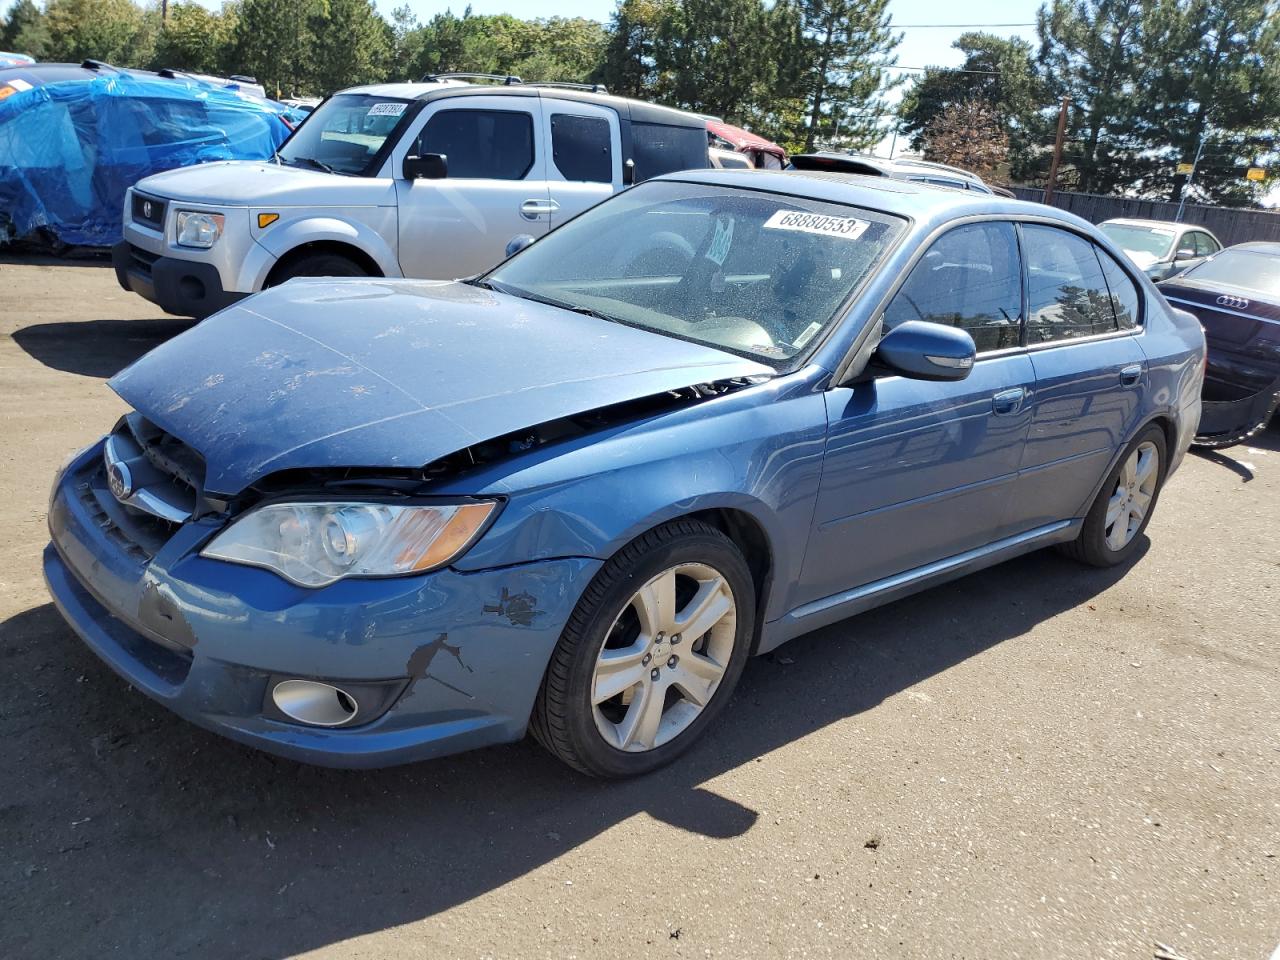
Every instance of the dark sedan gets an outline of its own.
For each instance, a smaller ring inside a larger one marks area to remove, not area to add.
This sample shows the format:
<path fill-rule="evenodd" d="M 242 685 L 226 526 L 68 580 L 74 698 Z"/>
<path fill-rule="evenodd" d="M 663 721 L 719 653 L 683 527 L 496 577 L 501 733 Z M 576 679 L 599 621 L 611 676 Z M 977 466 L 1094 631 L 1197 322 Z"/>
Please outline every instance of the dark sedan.
<path fill-rule="evenodd" d="M 1196 315 L 1204 327 L 1209 350 L 1202 417 L 1196 441 L 1201 446 L 1224 447 L 1239 443 L 1266 426 L 1280 404 L 1280 242 L 1257 242 L 1235 245 L 1159 286 L 1170 303 Z"/>

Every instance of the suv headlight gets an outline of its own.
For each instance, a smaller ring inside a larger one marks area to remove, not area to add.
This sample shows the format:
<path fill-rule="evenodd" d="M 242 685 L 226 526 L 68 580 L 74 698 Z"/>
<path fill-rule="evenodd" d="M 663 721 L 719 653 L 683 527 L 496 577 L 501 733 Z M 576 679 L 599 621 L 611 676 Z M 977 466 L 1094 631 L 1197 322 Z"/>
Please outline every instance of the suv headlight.
<path fill-rule="evenodd" d="M 462 503 L 406 506 L 363 502 L 282 502 L 255 508 L 222 531 L 201 552 L 202 556 L 269 569 L 297 585 L 319 588 L 346 577 L 388 577 L 424 572 L 443 566 L 467 550 L 480 534 L 498 506 L 493 500 Z"/>
<path fill-rule="evenodd" d="M 178 245 L 199 248 L 211 248 L 221 234 L 226 216 L 220 214 L 192 211 L 179 211 L 176 216 L 176 241 Z"/>

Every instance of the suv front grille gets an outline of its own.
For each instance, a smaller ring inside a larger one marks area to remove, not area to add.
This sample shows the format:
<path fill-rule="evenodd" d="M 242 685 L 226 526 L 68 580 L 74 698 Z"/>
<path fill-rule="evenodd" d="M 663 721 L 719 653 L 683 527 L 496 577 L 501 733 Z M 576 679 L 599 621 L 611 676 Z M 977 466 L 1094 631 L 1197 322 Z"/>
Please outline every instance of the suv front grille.
<path fill-rule="evenodd" d="M 135 191 L 132 196 L 132 216 L 133 220 L 158 230 L 163 229 L 166 206 L 166 201 L 144 195 Z"/>
<path fill-rule="evenodd" d="M 153 265 L 160 256 L 131 244 L 129 246 L 130 262 L 132 266 L 145 276 L 150 277 Z"/>

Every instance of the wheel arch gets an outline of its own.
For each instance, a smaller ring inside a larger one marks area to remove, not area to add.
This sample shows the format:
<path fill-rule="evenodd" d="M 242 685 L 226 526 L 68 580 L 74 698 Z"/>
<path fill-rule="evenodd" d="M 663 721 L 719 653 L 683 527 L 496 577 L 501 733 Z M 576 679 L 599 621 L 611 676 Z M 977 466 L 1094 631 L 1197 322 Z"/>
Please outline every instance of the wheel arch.
<path fill-rule="evenodd" d="M 747 511 L 731 507 L 715 507 L 693 512 L 674 519 L 695 519 L 704 522 L 725 534 L 741 552 L 748 565 L 756 592 L 756 608 L 755 627 L 749 653 L 754 656 L 759 645 L 772 585 L 774 558 L 769 535 L 761 523 Z"/>
<path fill-rule="evenodd" d="M 332 239 L 324 239 L 304 242 L 294 247 L 278 259 L 268 273 L 263 285 L 270 286 L 277 282 L 280 276 L 294 265 L 307 257 L 324 254 L 331 254 L 341 256 L 352 261 L 368 272 L 369 276 L 380 277 L 385 275 L 380 265 L 367 252 L 352 244 Z"/>

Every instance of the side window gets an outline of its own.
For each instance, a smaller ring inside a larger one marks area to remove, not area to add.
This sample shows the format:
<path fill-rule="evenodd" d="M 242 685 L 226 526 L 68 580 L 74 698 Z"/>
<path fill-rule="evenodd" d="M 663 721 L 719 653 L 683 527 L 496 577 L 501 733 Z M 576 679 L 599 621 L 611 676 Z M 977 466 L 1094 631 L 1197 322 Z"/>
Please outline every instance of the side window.
<path fill-rule="evenodd" d="M 566 180 L 605 183 L 612 183 L 613 161 L 611 147 L 610 125 L 607 119 L 552 113 L 551 120 L 553 161 L 557 169 Z"/>
<path fill-rule="evenodd" d="M 671 172 L 692 169 L 703 169 L 709 166 L 706 129 L 631 121 L 633 159 L 635 163 L 635 181 L 637 182 Z"/>
<path fill-rule="evenodd" d="M 1069 232 L 1051 227 L 1027 224 L 1023 226 L 1024 252 L 1027 259 L 1029 314 L 1027 326 L 1029 344 L 1075 339 L 1117 330 L 1116 315 L 1112 308 L 1109 291 L 1093 244 Z"/>
<path fill-rule="evenodd" d="M 1203 232 L 1194 233 L 1196 256 L 1203 257 L 1209 256 L 1218 251 L 1219 247 L 1209 235 Z"/>
<path fill-rule="evenodd" d="M 1008 222 L 985 222 L 958 227 L 940 237 L 923 256 L 886 309 L 884 319 L 886 330 L 908 320 L 922 320 L 956 326 L 969 331 L 980 353 L 1019 345 L 1022 306 L 1021 267 L 1015 228 Z"/>
<path fill-rule="evenodd" d="M 419 138 L 418 152 L 444 154 L 447 158 L 449 179 L 485 179 L 522 180 L 534 164 L 533 122 L 530 114 L 522 112 L 458 109 L 440 111 L 429 119 Z"/>
<path fill-rule="evenodd" d="M 1121 329 L 1132 329 L 1138 326 L 1140 314 L 1140 292 L 1132 280 L 1108 253 L 1095 247 L 1095 252 L 1102 265 L 1116 319 Z"/>

